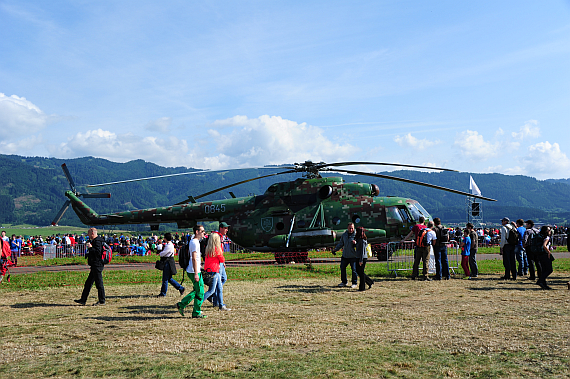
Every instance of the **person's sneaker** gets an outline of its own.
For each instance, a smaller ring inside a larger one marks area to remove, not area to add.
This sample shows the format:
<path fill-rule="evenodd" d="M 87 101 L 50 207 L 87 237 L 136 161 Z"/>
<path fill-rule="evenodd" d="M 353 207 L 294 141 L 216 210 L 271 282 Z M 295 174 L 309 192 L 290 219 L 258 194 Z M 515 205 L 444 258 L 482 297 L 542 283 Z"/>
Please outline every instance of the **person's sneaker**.
<path fill-rule="evenodd" d="M 198 315 L 192 315 L 192 318 L 200 318 L 204 319 L 208 317 L 205 314 L 201 313 Z"/>
<path fill-rule="evenodd" d="M 348 285 L 345 283 L 341 283 L 337 286 L 340 287 L 345 287 Z"/>
<path fill-rule="evenodd" d="M 545 285 L 541 287 L 543 288 L 541 289 L 548 290 L 553 290 L 553 288 L 547 285 Z"/>
<path fill-rule="evenodd" d="M 430 277 L 426 276 L 425 276 L 420 280 L 425 281 L 432 281 L 432 279 Z"/>
<path fill-rule="evenodd" d="M 155 297 L 159 298 L 164 297 L 167 295 L 163 294 L 160 294 Z"/>
<path fill-rule="evenodd" d="M 221 311 L 231 311 L 231 309 L 226 307 L 225 305 L 221 307 L 218 309 Z"/>
<path fill-rule="evenodd" d="M 416 280 L 416 277 L 414 276 L 409 277 L 412 279 L 410 280 Z"/>
<path fill-rule="evenodd" d="M 536 280 L 536 277 L 534 276 L 532 276 L 528 278 L 528 280 L 532 280 L 532 281 Z"/>
<path fill-rule="evenodd" d="M 183 317 L 184 315 L 184 308 L 180 302 L 179 302 L 176 304 L 179 312 Z"/>
<path fill-rule="evenodd" d="M 87 305 L 85 304 L 87 303 L 83 301 L 80 299 L 76 299 L 78 300 L 74 300 L 74 302 L 83 306 Z"/>
<path fill-rule="evenodd" d="M 179 290 L 180 294 L 180 296 L 184 296 L 183 295 L 185 291 L 185 288 L 183 288 Z"/>
<path fill-rule="evenodd" d="M 94 302 L 93 306 L 103 306 L 107 303 L 104 302 L 101 302 L 99 301 L 95 303 Z"/>
<path fill-rule="evenodd" d="M 352 284 L 351 287 L 352 289 L 356 289 L 358 286 L 356 284 Z"/>

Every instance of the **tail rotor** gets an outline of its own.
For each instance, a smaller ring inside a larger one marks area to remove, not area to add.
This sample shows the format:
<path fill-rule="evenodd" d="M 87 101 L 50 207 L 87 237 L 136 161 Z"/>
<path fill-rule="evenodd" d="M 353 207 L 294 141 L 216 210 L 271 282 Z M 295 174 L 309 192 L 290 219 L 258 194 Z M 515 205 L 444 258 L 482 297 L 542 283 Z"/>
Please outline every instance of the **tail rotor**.
<path fill-rule="evenodd" d="M 79 193 L 76 188 L 75 184 L 67 167 L 64 162 L 61 166 L 65 176 L 69 183 L 70 188 L 74 195 L 78 197 L 89 198 L 110 198 L 112 194 L 108 193 Z M 71 200 L 67 200 L 62 207 L 50 225 L 56 226 L 67 210 L 71 204 Z"/>

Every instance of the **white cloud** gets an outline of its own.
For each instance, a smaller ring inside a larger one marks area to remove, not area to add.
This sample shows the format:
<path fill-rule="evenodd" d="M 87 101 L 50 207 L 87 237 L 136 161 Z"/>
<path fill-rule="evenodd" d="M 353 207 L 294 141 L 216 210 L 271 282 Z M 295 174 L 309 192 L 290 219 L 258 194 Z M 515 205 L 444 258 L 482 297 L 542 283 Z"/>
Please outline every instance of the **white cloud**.
<path fill-rule="evenodd" d="M 15 95 L 9 97 L 0 92 L 0 138 L 5 139 L 16 139 L 22 136 L 27 136 L 40 130 L 45 127 L 49 117 L 42 112 L 38 107 L 23 97 L 19 97 Z"/>
<path fill-rule="evenodd" d="M 94 156 L 120 162 L 141 158 L 165 166 L 182 166 L 209 169 L 217 169 L 264 166 L 270 164 L 278 164 L 300 162 L 307 160 L 332 162 L 345 159 L 359 150 L 349 144 L 334 143 L 327 137 L 322 129 L 276 117 L 262 116 L 255 119 L 250 119 L 244 116 L 236 116 L 231 118 L 214 122 L 204 137 L 192 138 L 189 144 L 186 140 L 173 137 L 164 138 L 150 137 L 143 138 L 133 134 L 117 134 L 110 131 L 99 129 L 76 134 L 69 138 L 67 142 L 49 148 L 51 154 L 59 157 Z"/>
<path fill-rule="evenodd" d="M 50 153 L 58 157 L 95 156 L 119 162 L 124 162 L 135 159 L 142 159 L 166 166 L 177 166 L 181 164 L 180 157 L 186 156 L 188 149 L 186 141 L 172 137 L 164 139 L 153 137 L 148 137 L 142 138 L 132 134 L 118 134 L 100 129 L 88 131 L 84 133 L 79 133 L 69 138 L 67 142 L 61 144 L 50 148 Z"/>
<path fill-rule="evenodd" d="M 564 177 L 567 177 L 570 170 L 570 160 L 564 152 L 562 152 L 558 143 L 554 143 L 552 144 L 547 141 L 528 146 L 528 154 L 522 159 L 527 173 L 540 179 L 546 179 L 554 176 L 558 174 Z"/>
<path fill-rule="evenodd" d="M 145 129 L 151 131 L 157 131 L 163 133 L 168 133 L 169 131 L 170 126 L 172 123 L 172 118 L 168 117 L 163 117 L 156 120 L 154 120 L 150 122 L 145 125 Z"/>
<path fill-rule="evenodd" d="M 418 139 L 409 133 L 404 136 L 398 136 L 400 135 L 395 136 L 394 141 L 402 147 L 408 147 L 419 150 L 424 150 L 432 146 L 439 144 L 441 141 L 435 140 L 437 141 L 431 141 L 427 139 Z"/>
<path fill-rule="evenodd" d="M 257 166 L 298 162 L 306 160 L 321 161 L 336 161 L 344 159 L 357 152 L 359 149 L 347 143 L 335 143 L 326 136 L 323 129 L 303 123 L 299 123 L 276 116 L 265 115 L 252 119 L 245 116 L 236 116 L 228 119 L 215 121 L 212 125 L 215 129 L 210 129 L 210 134 L 219 136 L 215 139 L 216 148 L 220 155 L 209 158 L 210 168 L 219 168 Z M 223 133 L 228 129 L 229 133 Z"/>
<path fill-rule="evenodd" d="M 454 145 L 458 147 L 461 153 L 465 156 L 474 160 L 494 158 L 499 155 L 500 151 L 498 142 L 492 143 L 485 141 L 482 135 L 480 135 L 477 131 L 467 130 L 466 131 L 459 133 L 456 137 Z"/>
<path fill-rule="evenodd" d="M 22 155 L 22 153 L 27 152 L 33 153 L 35 148 L 40 144 L 43 143 L 43 138 L 41 134 L 39 135 L 33 135 L 28 138 L 21 139 L 15 142 L 6 142 L 4 141 L 0 142 L 0 153 L 5 154 L 17 154 Z"/>
<path fill-rule="evenodd" d="M 527 137 L 536 138 L 540 137 L 540 128 L 536 125 L 538 125 L 538 121 L 536 120 L 530 120 L 524 123 L 524 125 L 520 127 L 520 131 L 518 132 L 512 132 L 511 135 L 515 138 L 521 140 Z"/>

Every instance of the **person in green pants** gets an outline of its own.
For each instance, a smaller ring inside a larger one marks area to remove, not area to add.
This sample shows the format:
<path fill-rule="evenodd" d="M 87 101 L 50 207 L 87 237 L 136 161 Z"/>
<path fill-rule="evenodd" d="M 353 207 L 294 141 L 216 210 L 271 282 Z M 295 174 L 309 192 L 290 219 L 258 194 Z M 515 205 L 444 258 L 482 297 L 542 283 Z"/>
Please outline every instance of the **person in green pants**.
<path fill-rule="evenodd" d="M 206 318 L 207 316 L 202 313 L 201 308 L 204 298 L 204 284 L 200 269 L 201 263 L 200 239 L 204 238 L 205 231 L 203 226 L 199 225 L 194 227 L 194 235 L 190 241 L 189 248 L 191 259 L 186 271 L 193 284 L 193 290 L 180 301 L 177 304 L 178 311 L 184 317 L 184 308 L 194 301 L 192 314 L 192 318 Z"/>

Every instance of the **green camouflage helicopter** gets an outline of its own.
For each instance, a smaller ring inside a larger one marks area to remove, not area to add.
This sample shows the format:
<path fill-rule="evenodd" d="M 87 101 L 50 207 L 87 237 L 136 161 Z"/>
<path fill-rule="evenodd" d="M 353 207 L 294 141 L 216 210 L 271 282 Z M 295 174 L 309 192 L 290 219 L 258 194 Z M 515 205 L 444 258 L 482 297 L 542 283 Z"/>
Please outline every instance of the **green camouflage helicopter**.
<path fill-rule="evenodd" d="M 456 170 L 411 165 L 371 162 L 314 163 L 307 161 L 289 166 L 277 167 L 286 171 L 261 176 L 224 186 L 195 197 L 191 197 L 175 205 L 106 214 L 99 214 L 79 199 L 110 197 L 110 193 L 78 193 L 65 163 L 61 166 L 71 187 L 65 194 L 68 199 L 52 223 L 56 225 L 70 204 L 82 223 L 91 226 L 129 224 L 149 224 L 152 230 L 158 230 L 159 223 L 177 223 L 178 227 L 184 229 L 190 228 L 202 221 L 224 221 L 231 226 L 228 233 L 233 242 L 250 250 L 275 253 L 276 260 L 281 263 L 290 261 L 305 262 L 310 249 L 332 247 L 337 243 L 349 222 L 365 228 L 368 240 L 374 247 L 378 259 L 385 260 L 386 256 L 379 245 L 391 241 L 399 241 L 422 216 L 428 221 L 432 217 L 416 200 L 398 197 L 380 197 L 378 185 L 363 183 L 348 183 L 341 177 L 321 177 L 320 172 L 337 172 L 362 175 L 406 182 L 491 201 L 496 200 L 444 187 L 386 175 L 348 170 L 339 167 L 353 165 L 384 165 L 450 171 Z M 236 197 L 230 192 L 232 199 L 198 202 L 200 198 L 237 185 L 264 178 L 289 173 L 300 173 L 304 176 L 293 181 L 272 184 L 263 195 Z M 203 171 L 129 180 L 91 185 L 86 187 L 95 187 L 179 175 L 203 173 Z"/>

